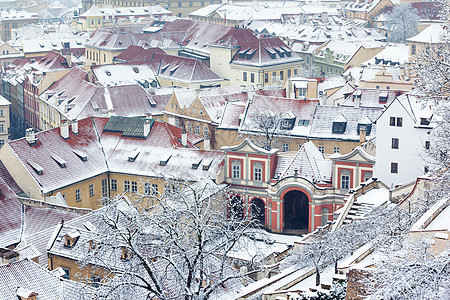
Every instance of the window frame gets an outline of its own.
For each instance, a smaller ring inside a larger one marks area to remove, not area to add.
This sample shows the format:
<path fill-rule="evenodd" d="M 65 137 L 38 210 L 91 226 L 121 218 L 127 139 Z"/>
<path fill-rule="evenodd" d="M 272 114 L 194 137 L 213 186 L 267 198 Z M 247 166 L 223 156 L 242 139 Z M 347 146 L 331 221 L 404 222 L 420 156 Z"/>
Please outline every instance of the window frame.
<path fill-rule="evenodd" d="M 398 163 L 396 162 L 391 162 L 390 173 L 393 174 L 398 174 Z"/>
<path fill-rule="evenodd" d="M 263 163 L 261 162 L 253 162 L 253 181 L 263 182 Z"/>
<path fill-rule="evenodd" d="M 117 179 L 111 179 L 111 190 L 113 191 L 117 191 Z"/>
<path fill-rule="evenodd" d="M 94 184 L 89 184 L 89 196 L 92 197 L 96 194 L 95 193 Z"/>
<path fill-rule="evenodd" d="M 231 172 L 230 177 L 233 179 L 242 179 L 242 162 L 238 160 L 232 160 L 231 163 Z"/>
<path fill-rule="evenodd" d="M 399 138 L 392 138 L 391 141 L 391 149 L 399 149 Z"/>

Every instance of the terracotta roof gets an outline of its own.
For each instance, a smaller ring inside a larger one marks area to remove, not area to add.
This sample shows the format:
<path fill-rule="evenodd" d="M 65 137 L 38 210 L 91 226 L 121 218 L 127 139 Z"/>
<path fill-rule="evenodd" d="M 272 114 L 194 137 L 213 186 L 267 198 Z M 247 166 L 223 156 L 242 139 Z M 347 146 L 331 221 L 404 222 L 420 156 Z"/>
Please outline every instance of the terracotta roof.
<path fill-rule="evenodd" d="M 140 62 L 151 61 L 155 53 L 164 54 L 166 53 L 158 47 L 152 48 L 153 47 L 147 48 L 143 48 L 145 47 L 135 45 L 131 45 L 124 51 L 113 60 L 125 62 Z"/>
<path fill-rule="evenodd" d="M 57 53 L 53 52 L 49 52 L 49 53 L 40 59 L 38 59 L 35 63 L 31 64 L 31 67 L 36 70 L 44 72 L 53 71 L 64 69 L 68 69 L 69 67 L 67 63 L 67 61 L 65 57 Z"/>
<path fill-rule="evenodd" d="M 196 149 L 194 145 L 202 140 L 201 136 L 191 133 L 187 133 L 188 143 L 185 147 L 181 143 L 181 129 L 166 123 L 155 122 L 147 139 L 122 137 L 122 133 L 104 131 L 108 118 L 86 118 L 78 122 L 78 135 L 70 131 L 67 141 L 60 136 L 60 128 L 53 129 L 37 133 L 38 142 L 34 145 L 29 145 L 25 138 L 13 141 L 9 144 L 28 171 L 42 187 L 43 193 L 47 193 L 71 184 L 103 173 L 107 171 L 132 174 L 140 176 L 157 176 L 164 174 L 170 177 L 181 178 L 196 181 L 207 176 L 214 177 L 219 170 L 223 159 L 223 153 L 212 151 L 203 151 Z M 211 159 L 213 162 L 208 170 L 192 169 L 192 162 L 202 160 Z M 128 161 L 129 154 L 137 150 L 141 152 L 134 162 Z M 167 155 L 172 155 L 166 166 L 160 165 L 160 158 Z M 85 154 L 88 160 L 83 160 L 79 153 Z M 64 161 L 64 168 L 56 161 Z"/>

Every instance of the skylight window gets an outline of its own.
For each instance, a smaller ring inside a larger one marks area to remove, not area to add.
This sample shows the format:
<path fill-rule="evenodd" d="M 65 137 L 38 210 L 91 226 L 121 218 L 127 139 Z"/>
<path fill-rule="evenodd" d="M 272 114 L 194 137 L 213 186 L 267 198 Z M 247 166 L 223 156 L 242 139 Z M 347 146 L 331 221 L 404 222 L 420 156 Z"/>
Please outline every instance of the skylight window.
<path fill-rule="evenodd" d="M 170 154 L 166 154 L 162 156 L 160 160 L 160 165 L 162 166 L 166 166 L 168 162 L 171 157 L 171 155 Z"/>
<path fill-rule="evenodd" d="M 212 160 L 208 159 L 206 159 L 203 161 L 202 170 L 205 171 L 209 170 L 210 167 L 212 163 Z"/>
<path fill-rule="evenodd" d="M 194 163 L 192 163 L 192 169 L 198 169 L 198 168 L 200 165 L 202 161 L 202 159 L 200 159 L 200 160 Z"/>
<path fill-rule="evenodd" d="M 177 70 L 179 66 L 178 65 L 170 69 L 170 75 L 173 75 L 176 70 Z"/>

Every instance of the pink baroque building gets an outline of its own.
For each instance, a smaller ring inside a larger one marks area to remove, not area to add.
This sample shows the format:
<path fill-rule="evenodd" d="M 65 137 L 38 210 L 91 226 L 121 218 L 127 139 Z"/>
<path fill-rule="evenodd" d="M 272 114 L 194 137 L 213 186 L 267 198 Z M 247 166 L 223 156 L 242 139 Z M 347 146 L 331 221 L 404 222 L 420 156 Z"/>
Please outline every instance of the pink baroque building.
<path fill-rule="evenodd" d="M 322 226 L 333 220 L 333 213 L 344 205 L 344 197 L 348 190 L 333 187 L 333 161 L 325 158 L 312 142 L 308 142 L 302 145 L 298 151 L 286 153 L 275 149 L 268 151 L 257 146 L 247 139 L 237 146 L 221 147 L 225 154 L 225 180 L 230 186 L 235 201 L 241 205 L 238 209 L 242 211 L 243 217 L 256 218 L 267 229 L 274 232 L 297 233 L 304 233 L 314 231 L 317 227 Z"/>

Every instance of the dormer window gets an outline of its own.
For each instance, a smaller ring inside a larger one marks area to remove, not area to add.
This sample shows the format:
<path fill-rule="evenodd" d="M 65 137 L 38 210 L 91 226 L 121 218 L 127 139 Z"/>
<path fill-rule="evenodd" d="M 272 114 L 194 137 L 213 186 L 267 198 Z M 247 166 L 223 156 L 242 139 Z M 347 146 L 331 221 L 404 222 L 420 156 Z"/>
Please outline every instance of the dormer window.
<path fill-rule="evenodd" d="M 289 111 L 282 116 L 282 121 L 280 127 L 285 130 L 292 130 L 295 125 L 296 118 L 295 114 L 291 111 Z"/>
<path fill-rule="evenodd" d="M 200 165 L 202 161 L 202 159 L 200 159 L 200 160 L 194 163 L 192 163 L 192 169 L 198 169 L 198 168 Z"/>
<path fill-rule="evenodd" d="M 339 115 L 338 117 L 333 120 L 332 133 L 341 134 L 345 133 L 347 121 L 345 117 L 343 115 Z"/>
<path fill-rule="evenodd" d="M 205 171 L 209 170 L 210 166 L 211 166 L 212 160 L 208 159 L 207 159 L 203 161 L 202 170 Z"/>
<path fill-rule="evenodd" d="M 364 129 L 366 131 L 366 135 L 370 135 L 372 127 L 372 125 L 370 124 L 358 124 L 357 131 L 358 134 L 360 134 L 361 129 Z"/>
<path fill-rule="evenodd" d="M 64 247 L 69 248 L 73 248 L 78 240 L 80 236 L 80 232 L 78 230 L 74 230 L 72 231 L 67 233 L 63 236 L 65 240 Z"/>
<path fill-rule="evenodd" d="M 387 101 L 388 96 L 388 92 L 386 91 L 382 91 L 384 92 L 380 92 L 379 97 L 379 103 L 386 103 Z"/>
<path fill-rule="evenodd" d="M 130 162 L 134 162 L 138 156 L 140 152 L 139 150 L 135 150 L 131 152 L 128 156 L 128 161 Z"/>

